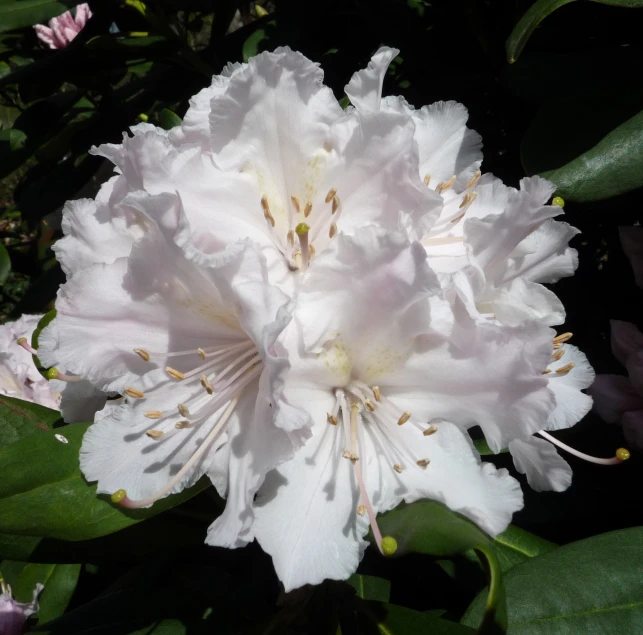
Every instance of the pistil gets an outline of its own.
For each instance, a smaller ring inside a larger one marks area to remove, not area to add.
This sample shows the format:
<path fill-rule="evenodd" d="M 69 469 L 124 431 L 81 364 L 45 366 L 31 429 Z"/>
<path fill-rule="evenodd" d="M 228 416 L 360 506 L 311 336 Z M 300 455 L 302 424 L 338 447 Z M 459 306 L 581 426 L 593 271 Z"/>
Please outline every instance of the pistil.
<path fill-rule="evenodd" d="M 616 452 L 614 457 L 610 458 L 600 458 L 589 455 L 579 451 L 565 444 L 545 431 L 541 431 L 537 433 L 545 439 L 560 448 L 577 457 L 589 462 L 601 465 L 618 465 L 630 458 L 630 454 L 628 450 L 624 448 L 619 448 Z"/>

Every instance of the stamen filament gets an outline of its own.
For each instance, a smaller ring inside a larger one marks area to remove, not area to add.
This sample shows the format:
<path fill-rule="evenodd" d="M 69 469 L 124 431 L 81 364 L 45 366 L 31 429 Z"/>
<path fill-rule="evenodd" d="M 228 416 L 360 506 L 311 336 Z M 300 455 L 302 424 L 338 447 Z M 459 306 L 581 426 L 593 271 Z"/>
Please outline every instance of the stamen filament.
<path fill-rule="evenodd" d="M 177 483 L 179 483 L 188 472 L 198 461 L 205 452 L 224 426 L 231 415 L 241 395 L 239 391 L 233 398 L 222 416 L 203 442 L 181 469 L 166 485 L 153 495 L 144 499 L 136 500 L 129 499 L 126 494 L 118 501 L 121 506 L 130 509 L 134 509 L 146 507 L 152 504 L 171 491 Z M 116 499 L 122 490 L 113 495 Z"/>
<path fill-rule="evenodd" d="M 594 457 L 579 451 L 565 444 L 545 431 L 541 431 L 537 433 L 545 439 L 560 448 L 577 457 L 592 463 L 603 465 L 620 465 L 625 459 L 618 458 L 618 453 L 621 449 L 617 450 L 617 455 L 609 459 Z"/>

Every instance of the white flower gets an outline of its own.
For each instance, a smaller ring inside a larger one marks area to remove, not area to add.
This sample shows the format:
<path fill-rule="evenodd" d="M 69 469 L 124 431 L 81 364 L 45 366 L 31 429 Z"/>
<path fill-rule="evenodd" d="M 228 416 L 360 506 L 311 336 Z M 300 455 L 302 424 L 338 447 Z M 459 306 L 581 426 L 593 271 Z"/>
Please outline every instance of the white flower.
<path fill-rule="evenodd" d="M 290 335 L 304 342 L 291 357 L 292 368 L 283 395 L 293 405 L 308 409 L 314 419 L 313 435 L 300 452 L 269 475 L 257 498 L 255 535 L 263 548 L 272 555 L 277 572 L 287 590 L 309 583 L 317 583 L 326 578 L 343 579 L 355 571 L 366 544 L 363 538 L 370 522 L 377 541 L 381 540 L 374 515 L 392 508 L 402 501 L 432 498 L 465 515 L 493 535 L 503 530 L 523 501 L 518 484 L 505 471 L 479 461 L 466 432 L 461 429 L 479 424 L 499 445 L 521 428 L 526 435 L 539 429 L 554 405 L 545 379 L 531 364 L 549 356 L 549 329 L 539 327 L 531 333 L 490 324 L 478 325 L 465 314 L 455 319 L 419 243 L 410 244 L 400 235 L 369 226 L 351 238 L 341 234 L 330 248 L 316 260 L 302 286 Z"/>
<path fill-rule="evenodd" d="M 564 322 L 564 309 L 555 295 L 540 284 L 554 282 L 564 276 L 572 276 L 577 264 L 577 252 L 568 247 L 568 241 L 579 232 L 565 223 L 556 222 L 551 218 L 562 213 L 561 207 L 546 204 L 554 190 L 554 185 L 538 177 L 522 179 L 519 190 L 506 186 L 498 179 L 489 174 L 482 176 L 479 170 L 482 161 L 481 136 L 466 127 L 467 110 L 457 102 L 438 102 L 416 110 L 401 97 L 381 97 L 383 79 L 389 64 L 400 51 L 384 47 L 375 54 L 367 69 L 355 73 L 345 90 L 358 111 L 367 112 L 385 111 L 407 114 L 415 123 L 415 139 L 418 145 L 420 176 L 426 185 L 442 196 L 444 205 L 438 220 L 423 234 L 411 233 L 412 238 L 420 239 L 426 249 L 431 267 L 439 274 L 444 288 L 462 299 L 473 316 L 481 320 L 491 319 L 512 326 L 534 319 L 550 326 Z"/>
<path fill-rule="evenodd" d="M 294 270 L 305 268 L 309 259 L 321 253 L 339 231 L 350 233 L 371 222 L 395 231 L 402 219 L 420 233 L 441 210 L 441 197 L 420 182 L 417 152 L 413 139 L 414 123 L 406 114 L 389 112 L 367 113 L 344 113 L 330 89 L 324 86 L 322 69 L 299 53 L 283 48 L 254 57 L 245 65 L 231 65 L 192 100 L 182 126 L 169 133 L 146 124 L 132 128 L 133 137 L 125 136 L 121 145 L 103 145 L 94 151 L 112 161 L 123 175 L 114 190 L 143 191 L 150 195 L 168 192 L 180 195 L 195 243 L 182 245 L 194 257 L 215 254 L 240 238 L 248 238 L 260 245 L 267 260 L 272 282 L 291 292 Z"/>
<path fill-rule="evenodd" d="M 265 262 L 252 246 L 237 243 L 205 265 L 189 260 L 177 243 L 189 230 L 179 197 L 171 194 L 149 195 L 141 193 L 126 195 L 112 210 L 101 202 L 108 196 L 105 191 L 96 205 L 86 201 L 69 206 L 65 213 L 66 238 L 57 244 L 57 254 L 70 277 L 57 296 L 57 318 L 41 333 L 39 355 L 44 364 L 59 365 L 102 390 L 124 394 L 124 402 L 109 407 L 85 435 L 81 451 L 81 469 L 89 481 L 98 481 L 98 493 L 114 494 L 114 500 L 127 507 L 146 507 L 161 497 L 185 488 L 205 473 L 228 501 L 225 513 L 213 524 L 207 540 L 212 544 L 235 547 L 252 539 L 252 499 L 266 472 L 288 457 L 305 440 L 308 417 L 279 398 L 289 362 L 276 337 L 290 320 L 290 298 L 266 282 Z M 117 189 L 118 179 L 106 188 Z M 99 235 L 105 238 L 102 251 Z"/>
<path fill-rule="evenodd" d="M 43 375 L 39 372 L 34 363 L 30 344 L 32 335 L 42 317 L 38 315 L 23 315 L 17 321 L 4 324 L 0 326 L 0 394 L 36 403 L 55 410 L 59 410 L 60 396 Z"/>
<path fill-rule="evenodd" d="M 401 97 L 382 97 L 382 86 L 387 67 L 399 51 L 384 46 L 373 57 L 367 68 L 355 73 L 345 90 L 358 111 L 405 113 L 413 119 L 419 152 L 420 174 L 425 185 L 441 195 L 444 207 L 437 221 L 421 235 L 412 227 L 408 235 L 423 242 L 431 269 L 437 273 L 446 296 L 455 307 L 461 303 L 476 321 L 515 326 L 538 323 L 550 326 L 562 324 L 565 318 L 564 307 L 554 293 L 542 285 L 573 275 L 578 263 L 576 251 L 567 245 L 579 230 L 552 219 L 563 212 L 560 206 L 546 204 L 554 191 L 554 185 L 538 176 L 521 180 L 519 191 L 507 186 L 490 174 L 481 175 L 481 136 L 466 127 L 467 110 L 456 102 L 439 102 L 416 110 Z M 572 426 L 586 415 L 593 401 L 581 391 L 592 383 L 594 374 L 585 357 L 577 348 L 562 343 L 553 337 L 552 362 L 539 369 L 547 378 L 557 405 L 542 430 L 558 430 Z M 537 438 L 525 439 L 522 427 L 516 426 L 514 440 L 508 444 L 517 468 L 535 489 L 565 490 L 571 482 L 571 469 L 552 447 Z M 500 449 L 485 431 L 492 449 Z"/>
<path fill-rule="evenodd" d="M 28 617 L 38 612 L 39 608 L 38 603 L 38 596 L 44 588 L 43 584 L 37 583 L 33 593 L 33 598 L 31 603 L 20 603 L 15 601 L 12 596 L 11 587 L 0 578 L 0 587 L 2 591 L 0 595 L 0 635 L 21 635 Z"/>

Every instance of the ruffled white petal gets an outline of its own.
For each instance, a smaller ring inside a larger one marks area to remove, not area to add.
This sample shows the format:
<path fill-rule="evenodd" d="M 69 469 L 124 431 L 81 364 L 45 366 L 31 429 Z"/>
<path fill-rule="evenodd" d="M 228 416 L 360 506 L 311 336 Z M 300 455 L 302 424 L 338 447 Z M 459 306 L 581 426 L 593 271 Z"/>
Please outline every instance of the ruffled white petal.
<path fill-rule="evenodd" d="M 572 471 L 569 465 L 558 453 L 552 444 L 542 439 L 532 437 L 527 440 L 515 440 L 509 443 L 509 449 L 512 455 L 516 469 L 522 474 L 526 475 L 529 485 L 536 491 L 552 491 L 561 492 L 565 490 L 571 485 L 572 477 Z"/>
<path fill-rule="evenodd" d="M 503 324 L 509 326 L 517 326 L 531 320 L 550 326 L 561 324 L 565 321 L 565 311 L 563 305 L 555 294 L 541 285 L 522 278 L 516 278 L 494 291 L 488 292 L 494 295 L 486 301 L 490 303 L 496 319 Z"/>
<path fill-rule="evenodd" d="M 400 52 L 397 48 L 381 47 L 371 59 L 366 69 L 355 72 L 345 88 L 345 92 L 355 107 L 362 112 L 376 112 L 380 110 L 384 78 L 389 65 Z"/>

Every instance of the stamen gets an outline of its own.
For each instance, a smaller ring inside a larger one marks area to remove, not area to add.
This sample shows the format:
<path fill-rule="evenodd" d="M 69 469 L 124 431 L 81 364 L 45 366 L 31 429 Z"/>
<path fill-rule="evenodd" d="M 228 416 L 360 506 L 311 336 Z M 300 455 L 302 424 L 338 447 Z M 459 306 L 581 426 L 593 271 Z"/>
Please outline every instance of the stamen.
<path fill-rule="evenodd" d="M 201 348 L 198 348 L 197 351 L 198 356 L 203 360 L 207 359 L 206 358 L 206 354 L 205 351 Z"/>
<path fill-rule="evenodd" d="M 366 399 L 365 402 L 365 404 L 366 408 L 372 412 L 376 411 L 375 410 L 375 406 L 370 399 Z"/>
<path fill-rule="evenodd" d="M 312 211 L 312 207 L 313 207 L 311 202 L 308 202 L 305 207 L 304 210 L 304 217 L 306 218 L 309 216 Z"/>
<path fill-rule="evenodd" d="M 154 411 L 149 411 L 145 413 L 144 414 L 145 417 L 151 419 L 157 419 L 161 418 L 163 415 L 162 411 L 156 410 L 152 410 Z"/>
<path fill-rule="evenodd" d="M 426 467 L 429 465 L 430 461 L 428 458 L 424 458 L 426 459 L 423 459 L 416 461 L 416 464 L 421 467 Z"/>
<path fill-rule="evenodd" d="M 424 436 L 429 436 L 434 434 L 438 431 L 438 427 L 436 425 L 432 424 L 422 432 Z"/>
<path fill-rule="evenodd" d="M 340 203 L 340 199 L 336 194 L 333 198 L 332 203 L 332 214 L 334 215 L 337 211 L 339 207 Z"/>
<path fill-rule="evenodd" d="M 455 183 L 456 179 L 456 175 L 453 175 L 448 181 L 444 182 L 440 182 L 436 188 L 436 193 L 440 194 L 445 191 L 446 191 Z"/>
<path fill-rule="evenodd" d="M 266 196 L 264 195 L 261 199 L 261 204 L 264 213 L 264 217 L 271 223 L 272 227 L 275 227 L 275 220 L 270 211 L 269 204 Z"/>
<path fill-rule="evenodd" d="M 143 398 L 145 396 L 143 392 L 137 389 L 131 387 L 127 387 L 124 391 L 129 397 L 138 399 Z"/>
<path fill-rule="evenodd" d="M 146 433 L 147 436 L 155 440 L 161 438 L 164 434 L 164 432 L 160 430 L 148 430 Z"/>
<path fill-rule="evenodd" d="M 140 357 L 145 361 L 148 362 L 150 361 L 150 353 L 144 349 L 140 348 L 135 348 L 134 351 Z"/>
<path fill-rule="evenodd" d="M 291 200 L 295 208 L 296 212 L 296 213 L 300 213 L 300 204 L 298 198 L 294 196 L 291 196 Z"/>
<path fill-rule="evenodd" d="M 404 424 L 410 419 L 411 415 L 410 411 L 405 411 L 399 418 L 396 425 L 400 426 Z"/>
<path fill-rule="evenodd" d="M 572 370 L 575 366 L 575 363 L 571 362 L 561 367 L 560 367 L 555 371 L 557 375 L 560 375 L 565 374 Z"/>
<path fill-rule="evenodd" d="M 619 448 L 616 452 L 614 457 L 607 459 L 595 457 L 581 452 L 565 444 L 545 431 L 540 431 L 538 434 L 558 447 L 577 457 L 592 463 L 603 465 L 618 465 L 629 458 L 630 454 L 628 450 L 624 448 Z"/>
<path fill-rule="evenodd" d="M 428 173 L 424 176 L 423 183 L 424 185 L 428 187 L 430 183 L 431 177 L 432 176 Z"/>
<path fill-rule="evenodd" d="M 552 356 L 552 360 L 557 361 L 561 359 L 564 354 L 564 349 L 560 348 L 562 349 L 557 350 Z"/>
<path fill-rule="evenodd" d="M 421 243 L 425 245 L 441 245 L 459 243 L 464 241 L 464 237 L 445 237 L 443 238 L 426 238 L 421 240 Z"/>
<path fill-rule="evenodd" d="M 381 398 L 381 392 L 379 387 L 378 386 L 374 386 L 373 385 L 372 390 L 374 397 L 377 402 L 380 402 Z"/>
<path fill-rule="evenodd" d="M 301 267 L 302 270 L 306 270 L 308 265 L 309 257 L 309 245 L 308 240 L 310 227 L 305 223 L 300 223 L 295 227 L 295 232 L 297 235 L 300 243 L 301 257 L 302 262 Z"/>
<path fill-rule="evenodd" d="M 165 370 L 166 370 L 167 374 L 171 377 L 178 380 L 184 380 L 185 378 L 185 374 L 173 368 L 168 366 Z"/>
<path fill-rule="evenodd" d="M 313 244 L 311 242 L 309 245 L 309 259 L 312 259 L 316 253 L 316 250 Z"/>
<path fill-rule="evenodd" d="M 553 343 L 556 344 L 560 344 L 564 343 L 568 341 L 573 337 L 573 333 L 571 332 L 567 332 L 562 334 L 561 334 L 553 338 Z"/>
<path fill-rule="evenodd" d="M 481 172 L 480 170 L 476 171 L 476 172 L 468 183 L 466 187 L 467 189 L 472 188 L 477 184 L 481 177 Z"/>
<path fill-rule="evenodd" d="M 186 428 L 190 426 L 190 422 L 185 420 L 183 420 L 176 423 L 175 426 L 176 429 L 182 429 Z"/>
<path fill-rule="evenodd" d="M 397 473 L 402 473 L 404 468 L 403 467 L 403 466 L 399 464 L 395 464 L 394 463 L 393 468 Z"/>
<path fill-rule="evenodd" d="M 179 413 L 184 417 L 189 417 L 190 413 L 188 408 L 185 404 L 181 403 L 180 402 L 177 407 Z"/>
<path fill-rule="evenodd" d="M 458 216 L 450 221 L 450 222 L 455 224 L 456 223 L 460 221 L 461 219 L 465 217 L 466 213 L 463 213 Z"/>
<path fill-rule="evenodd" d="M 357 449 L 357 417 L 359 413 L 360 409 L 357 404 L 353 404 L 351 408 L 350 426 L 351 446 L 351 460 L 354 461 L 358 460 Z"/>
<path fill-rule="evenodd" d="M 540 373 L 543 375 L 545 375 L 551 373 L 551 369 L 548 368 L 546 369 Z"/>
<path fill-rule="evenodd" d="M 327 413 L 327 419 L 329 424 L 334 425 L 338 425 L 338 421 L 337 417 L 331 414 L 332 413 Z"/>
<path fill-rule="evenodd" d="M 287 234 L 287 239 L 288 243 L 292 246 L 294 245 L 295 238 L 295 234 L 294 230 L 289 230 Z"/>
<path fill-rule="evenodd" d="M 468 192 L 463 198 L 461 204 L 459 205 L 459 209 L 461 209 L 473 203 L 473 202 L 477 196 L 477 192 L 473 191 L 472 192 Z"/>
<path fill-rule="evenodd" d="M 329 231 L 329 238 L 331 238 L 331 239 L 336 235 L 337 231 L 337 225 L 334 221 L 333 223 L 331 223 Z"/>
<path fill-rule="evenodd" d="M 118 503 L 123 507 L 131 509 L 146 507 L 151 505 L 173 489 L 176 484 L 180 482 L 190 469 L 196 464 L 223 427 L 231 415 L 242 393 L 238 392 L 232 399 L 226 410 L 213 429 L 199 447 L 182 468 L 166 485 L 153 495 L 147 498 L 139 500 L 132 500 L 128 498 L 125 490 L 119 490 L 112 495 L 112 502 Z"/>
<path fill-rule="evenodd" d="M 325 198 L 325 203 L 329 203 L 335 196 L 337 192 L 337 188 L 331 188 L 328 192 Z"/>
<path fill-rule="evenodd" d="M 356 510 L 357 514 L 361 516 L 364 516 L 367 510 L 367 509 L 366 505 L 362 504 L 358 506 Z"/>
<path fill-rule="evenodd" d="M 26 337 L 21 337 L 17 339 L 17 344 L 23 348 L 28 352 L 33 355 L 37 355 L 37 352 L 33 347 L 32 348 L 28 342 Z"/>

